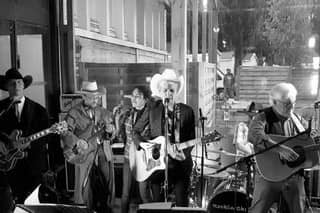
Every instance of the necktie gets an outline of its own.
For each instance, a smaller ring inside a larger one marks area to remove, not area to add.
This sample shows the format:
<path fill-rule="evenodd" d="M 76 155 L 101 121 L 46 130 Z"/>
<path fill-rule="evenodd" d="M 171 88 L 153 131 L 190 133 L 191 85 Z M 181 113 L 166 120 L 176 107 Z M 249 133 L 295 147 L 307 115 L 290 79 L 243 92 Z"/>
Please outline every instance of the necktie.
<path fill-rule="evenodd" d="M 16 104 L 15 105 L 15 114 L 19 122 L 20 122 L 20 116 L 19 107 L 18 103 Z"/>

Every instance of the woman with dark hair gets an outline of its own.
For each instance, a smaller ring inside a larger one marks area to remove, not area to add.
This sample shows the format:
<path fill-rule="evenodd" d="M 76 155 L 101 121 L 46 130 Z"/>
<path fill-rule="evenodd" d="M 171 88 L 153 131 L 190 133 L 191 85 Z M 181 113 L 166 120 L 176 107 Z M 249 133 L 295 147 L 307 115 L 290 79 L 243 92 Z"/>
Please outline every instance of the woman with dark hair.
<path fill-rule="evenodd" d="M 145 114 L 149 114 L 148 103 L 150 97 L 150 93 L 147 88 L 142 86 L 138 86 L 133 89 L 132 94 L 126 97 L 130 97 L 132 106 L 130 109 L 123 113 L 116 113 L 115 117 L 119 120 L 119 134 L 118 132 L 119 139 L 123 141 L 125 145 L 124 154 L 123 177 L 122 202 L 121 200 L 121 212 L 125 213 L 129 212 L 130 196 L 130 192 L 135 181 L 130 167 L 129 157 L 135 153 L 131 151 L 135 149 L 132 137 L 132 130 L 137 121 Z M 143 182 L 139 182 L 139 186 L 140 196 L 143 203 L 151 202 L 151 198 L 147 181 Z M 147 136 L 149 133 L 149 126 L 146 124 L 141 134 Z M 119 110 L 114 110 L 114 112 L 119 112 Z"/>

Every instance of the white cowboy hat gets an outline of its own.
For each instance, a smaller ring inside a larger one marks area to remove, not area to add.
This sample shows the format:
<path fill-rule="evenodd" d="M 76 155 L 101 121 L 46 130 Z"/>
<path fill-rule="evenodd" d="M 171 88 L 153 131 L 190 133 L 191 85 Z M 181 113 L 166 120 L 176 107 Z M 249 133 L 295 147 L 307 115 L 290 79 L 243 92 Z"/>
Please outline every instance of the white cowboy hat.
<path fill-rule="evenodd" d="M 82 84 L 81 88 L 79 92 L 81 94 L 85 94 L 98 95 L 102 95 L 106 93 L 102 90 L 103 89 L 98 88 L 97 82 L 95 81 L 83 81 Z"/>
<path fill-rule="evenodd" d="M 165 81 L 176 83 L 178 86 L 176 94 L 178 94 L 182 91 L 184 83 L 184 81 L 183 76 L 178 77 L 176 73 L 173 69 L 165 69 L 163 73 L 161 74 L 155 74 L 152 78 L 150 82 L 150 87 L 152 94 L 152 96 L 157 96 L 159 97 L 161 93 L 159 89 L 159 86 L 160 82 Z"/>

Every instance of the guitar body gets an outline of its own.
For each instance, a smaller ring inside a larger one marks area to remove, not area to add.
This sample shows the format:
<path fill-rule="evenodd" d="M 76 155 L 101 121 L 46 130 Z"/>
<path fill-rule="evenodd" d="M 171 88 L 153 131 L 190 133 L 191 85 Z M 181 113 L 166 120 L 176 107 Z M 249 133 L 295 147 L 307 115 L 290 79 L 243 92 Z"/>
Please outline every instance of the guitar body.
<path fill-rule="evenodd" d="M 129 162 L 132 173 L 137 181 L 140 182 L 144 181 L 153 174 L 156 170 L 163 170 L 166 168 L 165 161 L 165 137 L 160 136 L 148 142 L 141 142 L 139 146 L 143 147 L 139 150 L 136 149 L 135 144 L 132 143 L 129 150 Z"/>
<path fill-rule="evenodd" d="M 77 165 L 82 164 L 86 162 L 90 154 L 94 152 L 96 150 L 97 146 L 94 144 L 88 143 L 88 148 L 86 149 L 81 150 L 81 153 L 79 153 L 73 149 L 65 151 L 64 154 L 65 158 L 69 163 Z"/>
<path fill-rule="evenodd" d="M 270 181 L 274 182 L 278 182 L 284 180 L 292 175 L 302 169 L 310 168 L 319 163 L 319 155 L 317 150 L 319 150 L 318 145 L 315 144 L 312 138 L 304 134 L 288 141 L 284 144 L 292 149 L 299 154 L 298 160 L 287 162 L 280 159 L 279 154 L 270 150 L 264 153 L 260 154 L 255 157 L 256 159 L 257 167 L 264 179 Z M 276 135 L 269 135 L 274 141 L 279 142 L 287 138 L 288 137 Z M 255 153 L 257 151 L 255 147 Z"/>
<path fill-rule="evenodd" d="M 86 162 L 90 154 L 94 152 L 97 148 L 97 141 L 105 132 L 104 128 L 100 126 L 99 130 L 92 135 L 87 139 L 85 140 L 80 138 L 74 143 L 73 147 L 68 148 L 64 150 L 64 156 L 65 158 L 69 163 L 78 165 L 82 164 Z"/>
<path fill-rule="evenodd" d="M 7 136 L 10 142 L 6 143 L 4 147 L 3 145 L 0 154 L 0 171 L 8 171 L 14 168 L 18 160 L 23 158 L 27 156 L 27 152 L 24 152 L 24 148 L 25 149 L 30 146 L 31 142 L 52 133 L 59 134 L 67 130 L 67 125 L 65 121 L 61 122 L 53 125 L 49 128 L 36 133 L 25 138 L 21 138 L 22 132 L 19 130 L 13 130 L 9 136 Z"/>
<path fill-rule="evenodd" d="M 159 170 L 163 170 L 166 168 L 165 159 L 165 148 L 166 142 L 164 136 L 159 136 L 154 139 L 147 142 L 141 142 L 140 145 L 141 149 L 138 151 L 133 143 L 130 147 L 129 154 L 129 162 L 132 173 L 138 182 L 142 182 L 152 175 L 155 171 Z M 205 143 L 216 141 L 218 141 L 221 139 L 221 135 L 215 131 L 214 133 L 210 133 L 200 138 L 193 139 L 182 143 L 178 143 L 173 145 L 171 144 L 168 145 L 168 155 L 172 158 L 179 161 L 184 161 L 185 157 L 183 150 L 189 147 L 192 147 L 197 144 L 202 142 Z"/>
<path fill-rule="evenodd" d="M 16 164 L 19 159 L 23 159 L 26 155 L 26 153 L 22 151 L 17 149 L 13 149 L 8 152 L 8 154 L 0 157 L 0 171 L 8 171 L 14 168 Z"/>
<path fill-rule="evenodd" d="M 24 149 L 22 143 L 21 146 L 18 142 L 21 136 L 21 131 L 17 130 L 15 130 L 11 132 L 11 133 L 8 137 L 10 141 L 11 142 L 5 145 L 5 149 L 2 154 L 0 158 L 0 171 L 8 171 L 14 168 L 16 164 L 19 159 L 23 159 L 26 155 L 26 153 L 20 150 Z"/>

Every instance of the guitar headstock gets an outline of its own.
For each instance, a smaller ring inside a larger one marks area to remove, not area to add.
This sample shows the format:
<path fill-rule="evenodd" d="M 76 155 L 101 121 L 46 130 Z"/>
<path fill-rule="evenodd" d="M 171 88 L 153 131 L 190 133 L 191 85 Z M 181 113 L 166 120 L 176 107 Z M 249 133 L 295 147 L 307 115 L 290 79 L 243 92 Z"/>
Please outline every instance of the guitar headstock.
<path fill-rule="evenodd" d="M 67 131 L 68 129 L 68 125 L 66 121 L 62 121 L 58 123 L 56 123 L 50 127 L 50 132 L 53 133 L 57 134 L 61 134 Z"/>
<path fill-rule="evenodd" d="M 201 141 L 204 143 L 206 143 L 218 141 L 222 138 L 223 138 L 223 135 L 218 132 L 219 131 L 214 130 L 214 131 L 207 134 L 201 138 Z"/>

